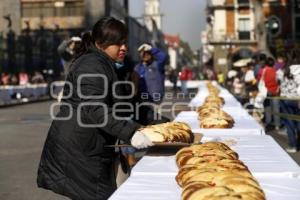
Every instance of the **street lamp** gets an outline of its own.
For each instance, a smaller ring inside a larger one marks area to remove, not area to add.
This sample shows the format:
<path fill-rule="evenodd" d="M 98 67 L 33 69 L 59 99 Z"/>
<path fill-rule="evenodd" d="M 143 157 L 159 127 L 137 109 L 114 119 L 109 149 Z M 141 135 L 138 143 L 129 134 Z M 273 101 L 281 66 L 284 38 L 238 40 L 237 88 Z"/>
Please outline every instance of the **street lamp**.
<path fill-rule="evenodd" d="M 273 37 L 278 35 L 279 33 L 280 35 L 281 29 L 281 24 L 280 19 L 274 16 L 271 17 L 267 20 L 265 24 L 267 32 L 268 38 L 268 45 L 271 46 L 272 44 L 272 39 Z"/>

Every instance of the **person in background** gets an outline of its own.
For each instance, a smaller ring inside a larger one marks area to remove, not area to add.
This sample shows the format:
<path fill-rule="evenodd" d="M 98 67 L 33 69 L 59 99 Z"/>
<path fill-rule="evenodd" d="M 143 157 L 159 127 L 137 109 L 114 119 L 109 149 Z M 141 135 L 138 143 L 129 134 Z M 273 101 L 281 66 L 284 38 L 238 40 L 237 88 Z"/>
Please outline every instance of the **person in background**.
<path fill-rule="evenodd" d="M 205 75 L 207 80 L 217 80 L 217 76 L 214 70 L 212 68 L 214 67 L 208 66 L 205 70 Z"/>
<path fill-rule="evenodd" d="M 217 75 L 217 79 L 218 83 L 222 86 L 224 86 L 225 82 L 225 77 L 224 73 L 220 70 Z"/>
<path fill-rule="evenodd" d="M 202 71 L 199 71 L 198 74 L 198 79 L 200 80 L 204 80 L 205 79 L 204 75 Z"/>
<path fill-rule="evenodd" d="M 258 80 L 263 79 L 267 90 L 267 96 L 269 97 L 273 97 L 278 95 L 279 93 L 279 89 L 280 89 L 277 82 L 276 74 L 276 70 L 274 69 L 274 65 L 275 63 L 273 58 L 269 57 L 268 57 L 266 61 L 266 65 L 265 66 L 261 68 L 260 72 L 258 74 Z M 274 128 L 272 124 L 271 125 L 272 120 L 272 116 L 271 112 L 274 112 L 279 113 L 279 108 L 278 101 L 276 100 L 265 99 L 264 104 L 265 114 L 265 118 L 266 130 L 270 130 Z M 274 122 L 277 130 L 278 128 L 279 130 L 280 123 L 280 119 L 278 116 L 274 116 Z"/>
<path fill-rule="evenodd" d="M 59 45 L 57 50 L 59 55 L 61 56 L 62 61 L 64 69 L 64 73 L 65 77 L 66 77 L 69 71 L 70 66 L 73 60 L 77 56 L 80 49 L 80 45 L 82 40 L 80 37 L 70 37 L 72 38 L 63 40 L 61 44 Z"/>
<path fill-rule="evenodd" d="M 125 92 L 118 87 L 113 91 L 112 86 L 119 82 L 116 72 L 116 63 L 124 59 L 127 52 L 127 31 L 126 26 L 122 22 L 111 17 L 104 17 L 95 23 L 89 40 L 83 41 L 80 55 L 72 64 L 66 80 L 72 85 L 72 87 L 65 83 L 63 103 L 58 113 L 52 123 L 45 142 L 40 161 L 37 180 L 38 186 L 68 197 L 74 200 L 107 200 L 116 189 L 115 167 L 115 163 L 117 156 L 114 148 L 108 148 L 107 145 L 115 145 L 118 139 L 130 144 L 137 149 L 146 148 L 154 145 L 151 141 L 140 129 L 141 125 L 130 119 L 116 119 L 114 107 L 117 103 L 123 103 L 123 99 L 118 97 Z M 69 98 L 66 97 L 71 94 Z"/>
<path fill-rule="evenodd" d="M 10 77 L 10 84 L 13 85 L 18 85 L 19 83 L 18 77 L 14 74 L 11 74 Z"/>
<path fill-rule="evenodd" d="M 19 73 L 19 85 L 25 85 L 29 83 L 29 77 L 27 73 L 26 72 L 23 72 Z"/>
<path fill-rule="evenodd" d="M 8 73 L 4 72 L 2 73 L 1 74 L 1 85 L 9 85 L 10 83 L 10 77 Z"/>
<path fill-rule="evenodd" d="M 276 76 L 279 86 L 282 81 L 283 81 L 284 77 L 284 70 L 286 63 L 285 59 L 286 60 L 282 55 L 279 55 L 276 60 L 274 67 L 276 71 Z"/>
<path fill-rule="evenodd" d="M 31 83 L 35 84 L 44 83 L 45 83 L 44 77 L 43 77 L 42 73 L 38 72 L 40 71 L 35 71 L 34 74 L 31 79 Z"/>
<path fill-rule="evenodd" d="M 164 96 L 165 84 L 164 85 L 165 77 L 165 66 L 167 59 L 167 54 L 161 50 L 157 48 L 153 47 L 149 44 L 144 43 L 137 49 L 140 54 L 141 58 L 141 62 L 136 65 L 134 70 L 139 76 L 139 80 L 138 95 L 141 97 L 142 101 L 154 102 L 159 103 L 161 102 Z"/>
<path fill-rule="evenodd" d="M 234 69 L 230 69 L 227 74 L 226 82 L 226 86 L 228 90 L 232 93 L 234 93 L 233 88 L 233 83 L 234 79 L 238 74 L 238 72 Z"/>
<path fill-rule="evenodd" d="M 243 81 L 243 78 L 244 74 L 242 70 L 233 78 L 233 93 L 234 95 L 241 104 L 244 104 L 245 100 L 245 85 Z"/>
<path fill-rule="evenodd" d="M 176 93 L 177 91 L 177 78 L 178 80 L 177 74 L 175 69 L 171 69 L 169 75 L 169 79 L 172 84 L 173 84 L 173 92 Z"/>
<path fill-rule="evenodd" d="M 245 68 L 244 82 L 245 84 L 245 90 L 247 98 L 251 97 L 250 96 L 250 92 L 253 91 L 254 87 L 255 87 L 257 82 L 255 77 L 254 74 L 254 64 L 255 63 L 251 62 L 250 63 L 249 62 Z"/>
<path fill-rule="evenodd" d="M 281 94 L 282 97 L 293 98 L 299 98 L 300 96 L 300 86 L 295 80 L 290 68 L 288 66 L 285 71 L 284 78 L 280 86 Z M 288 145 L 289 145 L 286 149 L 287 152 L 291 153 L 295 153 L 297 152 L 299 148 L 300 143 L 299 145 L 298 139 L 300 135 L 298 135 L 300 124 L 298 121 L 290 120 L 292 119 L 282 118 L 282 121 L 287 130 L 288 140 Z M 300 115 L 300 111 L 298 106 L 298 102 L 294 100 L 281 100 L 280 102 L 280 106 L 281 112 L 285 114 L 296 115 Z"/>
<path fill-rule="evenodd" d="M 179 74 L 179 78 L 181 82 L 181 92 L 185 93 L 184 94 L 184 95 L 188 95 L 188 91 L 187 84 L 188 80 L 191 80 L 192 76 L 192 72 L 186 64 L 182 69 L 180 73 Z"/>
<path fill-rule="evenodd" d="M 61 56 L 62 63 L 64 68 L 64 75 L 66 79 L 68 72 L 69 74 L 70 66 L 71 64 L 74 59 L 79 56 L 80 52 L 81 43 L 82 39 L 79 37 L 72 37 L 69 39 L 63 40 L 61 44 L 59 45 L 57 50 L 59 55 Z M 61 90 L 61 91 L 58 95 L 58 102 L 60 102 L 63 95 L 63 90 Z"/>
<path fill-rule="evenodd" d="M 257 58 L 256 59 L 256 63 L 254 69 L 254 74 L 257 80 L 258 80 L 258 75 L 261 69 L 262 68 L 264 67 L 266 63 L 267 57 L 265 54 L 259 54 Z"/>
<path fill-rule="evenodd" d="M 143 100 L 157 103 L 162 100 L 158 98 L 154 95 L 155 92 L 163 96 L 164 86 L 164 68 L 166 56 L 163 52 L 147 44 L 142 44 L 139 48 L 143 62 L 143 64 L 139 64 L 133 68 L 133 65 L 128 56 L 123 62 L 116 62 L 117 70 L 116 70 L 119 80 L 133 82 L 134 88 L 128 89 L 124 88 L 125 93 L 128 95 L 133 92 L 134 96 L 129 102 L 134 106 L 145 101 Z M 161 121 L 156 121 L 154 114 L 154 107 L 143 105 L 138 107 L 139 110 L 135 110 L 139 114 L 138 119 L 135 119 L 137 123 L 144 125 L 155 124 L 170 121 L 164 117 Z M 130 168 L 136 164 L 135 152 L 137 151 L 131 147 L 121 148 L 123 154 L 126 158 Z M 144 93 L 149 95 L 151 99 L 142 99 Z M 140 91 L 140 87 L 144 87 Z M 161 85 L 154 86 L 158 84 Z M 135 91 L 130 91 L 132 89 Z"/>

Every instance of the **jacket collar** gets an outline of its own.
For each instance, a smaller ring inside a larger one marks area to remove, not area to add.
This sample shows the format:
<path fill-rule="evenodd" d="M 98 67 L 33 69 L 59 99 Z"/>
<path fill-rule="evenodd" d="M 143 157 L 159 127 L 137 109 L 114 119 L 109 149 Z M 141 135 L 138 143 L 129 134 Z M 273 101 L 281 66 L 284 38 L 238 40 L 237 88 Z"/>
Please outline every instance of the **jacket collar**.
<path fill-rule="evenodd" d="M 99 55 L 104 58 L 108 59 L 110 62 L 114 63 L 115 61 L 109 57 L 106 53 L 99 49 L 93 44 L 91 44 L 88 50 L 89 53 L 95 53 Z"/>
<path fill-rule="evenodd" d="M 96 55 L 97 56 L 98 56 L 102 59 L 106 60 L 110 67 L 114 72 L 116 72 L 115 63 L 115 61 L 106 54 L 106 53 L 99 49 L 93 44 L 88 48 L 88 53 L 92 53 Z"/>

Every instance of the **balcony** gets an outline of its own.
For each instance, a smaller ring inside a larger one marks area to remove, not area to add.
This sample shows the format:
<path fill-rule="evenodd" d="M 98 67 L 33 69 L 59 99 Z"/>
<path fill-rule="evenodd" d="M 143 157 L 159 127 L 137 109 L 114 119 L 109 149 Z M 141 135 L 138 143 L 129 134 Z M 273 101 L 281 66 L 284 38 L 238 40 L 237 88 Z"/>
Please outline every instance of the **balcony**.
<path fill-rule="evenodd" d="M 230 43 L 233 44 L 246 44 L 244 45 L 251 44 L 256 44 L 257 42 L 257 41 L 251 33 L 251 31 L 239 31 L 234 35 L 227 35 L 223 32 L 218 31 L 218 32 L 209 31 L 208 34 L 208 43 L 212 45 L 222 45 Z"/>

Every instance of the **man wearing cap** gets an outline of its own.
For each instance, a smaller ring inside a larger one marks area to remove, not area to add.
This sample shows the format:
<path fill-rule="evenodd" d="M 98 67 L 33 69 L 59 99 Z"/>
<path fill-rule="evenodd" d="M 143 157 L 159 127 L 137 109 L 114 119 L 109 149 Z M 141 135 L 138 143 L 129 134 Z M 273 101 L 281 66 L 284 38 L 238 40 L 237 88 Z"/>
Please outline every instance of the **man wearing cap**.
<path fill-rule="evenodd" d="M 70 39 L 64 40 L 63 41 L 59 46 L 57 50 L 62 59 L 64 69 L 64 73 L 65 77 L 66 77 L 69 71 L 69 67 L 72 61 L 76 56 L 82 40 L 81 39 L 80 37 L 71 37 Z"/>
<path fill-rule="evenodd" d="M 139 84 L 138 93 L 142 101 L 152 102 L 159 103 L 162 101 L 164 95 L 164 91 L 165 69 L 164 69 L 167 59 L 167 54 L 159 49 L 152 46 L 148 44 L 143 44 L 138 48 L 141 58 L 141 62 L 136 65 L 135 70 L 139 76 Z"/>

